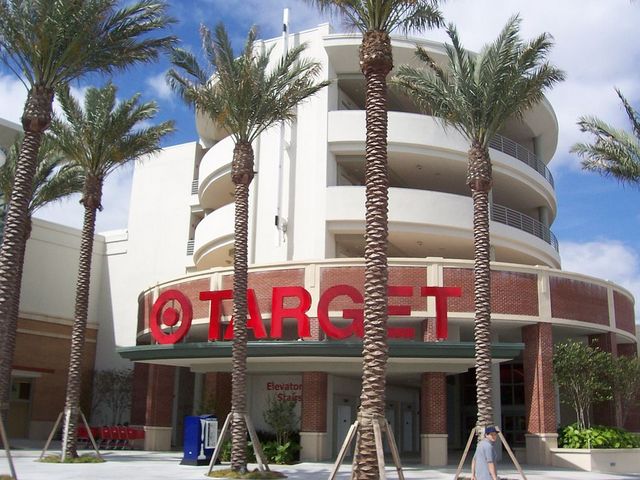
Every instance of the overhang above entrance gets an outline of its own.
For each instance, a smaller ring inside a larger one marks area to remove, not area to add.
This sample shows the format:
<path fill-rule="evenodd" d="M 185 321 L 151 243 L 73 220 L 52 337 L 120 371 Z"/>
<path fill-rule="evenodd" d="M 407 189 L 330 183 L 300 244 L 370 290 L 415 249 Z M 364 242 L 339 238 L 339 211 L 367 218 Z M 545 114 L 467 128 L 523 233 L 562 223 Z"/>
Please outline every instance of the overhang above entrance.
<path fill-rule="evenodd" d="M 282 373 L 289 372 L 320 371 L 339 374 L 360 373 L 362 366 L 362 343 L 356 342 L 295 341 L 261 341 L 248 343 L 247 369 L 249 373 L 274 372 Z M 474 342 L 423 342 L 398 341 L 389 343 L 388 375 L 431 372 L 462 373 L 474 366 Z M 122 347 L 117 350 L 122 357 L 133 361 L 191 368 L 193 372 L 231 371 L 231 342 L 200 342 L 169 345 L 142 345 L 131 347 Z M 491 348 L 493 361 L 498 363 L 510 360 L 518 356 L 525 346 L 521 343 L 494 343 Z"/>

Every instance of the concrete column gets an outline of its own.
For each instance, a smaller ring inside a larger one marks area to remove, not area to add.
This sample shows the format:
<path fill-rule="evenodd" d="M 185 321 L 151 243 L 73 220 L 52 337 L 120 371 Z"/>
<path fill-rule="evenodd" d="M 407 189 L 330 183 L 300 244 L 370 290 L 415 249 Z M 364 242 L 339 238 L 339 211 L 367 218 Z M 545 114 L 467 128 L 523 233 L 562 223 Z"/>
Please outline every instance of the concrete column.
<path fill-rule="evenodd" d="M 548 207 L 544 206 L 540 206 L 539 208 L 538 206 L 538 215 L 540 223 L 548 227 L 550 226 L 549 210 Z"/>
<path fill-rule="evenodd" d="M 149 370 L 146 402 L 145 429 L 145 437 L 144 446 L 145 450 L 158 451 L 169 451 L 171 448 L 173 401 L 175 374 L 175 367 L 160 365 L 150 365 Z"/>
<path fill-rule="evenodd" d="M 447 441 L 448 437 L 447 430 L 446 374 L 441 372 L 426 372 L 421 375 L 421 400 L 420 417 L 421 439 L 421 463 L 430 466 L 446 466 L 448 461 Z"/>
<path fill-rule="evenodd" d="M 302 384 L 303 382 L 300 439 L 302 448 L 300 453 L 302 461 L 319 461 L 329 459 L 329 454 L 327 428 L 327 373 L 323 372 L 302 372 Z"/>
<path fill-rule="evenodd" d="M 522 337 L 525 347 L 523 355 L 524 365 L 525 397 L 525 405 L 527 426 L 526 445 L 526 459 L 529 464 L 551 465 L 551 454 L 550 449 L 557 447 L 555 392 L 553 382 L 553 347 L 552 326 L 548 323 L 539 323 L 522 328 Z"/>

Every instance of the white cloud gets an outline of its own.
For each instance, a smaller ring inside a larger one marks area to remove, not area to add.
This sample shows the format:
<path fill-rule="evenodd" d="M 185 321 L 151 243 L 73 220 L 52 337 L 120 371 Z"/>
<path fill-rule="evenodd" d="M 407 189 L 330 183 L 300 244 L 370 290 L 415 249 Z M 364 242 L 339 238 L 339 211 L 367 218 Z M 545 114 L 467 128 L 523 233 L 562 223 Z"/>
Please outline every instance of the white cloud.
<path fill-rule="evenodd" d="M 161 72 L 160 74 L 147 78 L 146 82 L 160 99 L 167 100 L 173 100 L 173 92 L 165 80 L 166 72 Z"/>
<path fill-rule="evenodd" d="M 27 95 L 27 91 L 25 87 L 16 77 L 0 74 L 0 117 L 11 121 L 20 124 L 20 118 L 23 111 Z"/>
<path fill-rule="evenodd" d="M 630 246 L 620 241 L 602 238 L 598 240 L 584 243 L 570 242 L 561 242 L 560 247 L 563 270 L 580 273 L 612 281 L 626 288 L 633 294 L 635 298 L 640 299 L 640 256 L 637 251 Z M 636 305 L 636 318 L 640 318 L 640 301 Z"/>
<path fill-rule="evenodd" d="M 133 166 L 133 162 L 115 171 L 105 179 L 102 199 L 103 211 L 97 213 L 96 222 L 96 232 L 101 232 L 126 228 L 128 216 Z M 57 223 L 80 229 L 83 223 L 84 207 L 79 203 L 80 195 L 75 194 L 60 202 L 42 208 L 35 213 L 35 217 L 42 218 Z"/>

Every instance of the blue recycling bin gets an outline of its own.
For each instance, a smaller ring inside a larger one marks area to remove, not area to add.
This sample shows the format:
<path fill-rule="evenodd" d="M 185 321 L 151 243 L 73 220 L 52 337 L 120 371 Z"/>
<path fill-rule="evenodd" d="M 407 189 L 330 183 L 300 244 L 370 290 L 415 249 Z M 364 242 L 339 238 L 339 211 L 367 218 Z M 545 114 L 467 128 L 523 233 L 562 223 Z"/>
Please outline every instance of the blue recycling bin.
<path fill-rule="evenodd" d="M 217 417 L 210 415 L 203 415 L 199 416 L 186 416 L 184 420 L 183 441 L 183 457 L 180 465 L 208 465 L 210 461 L 214 451 L 218 436 L 218 424 Z"/>

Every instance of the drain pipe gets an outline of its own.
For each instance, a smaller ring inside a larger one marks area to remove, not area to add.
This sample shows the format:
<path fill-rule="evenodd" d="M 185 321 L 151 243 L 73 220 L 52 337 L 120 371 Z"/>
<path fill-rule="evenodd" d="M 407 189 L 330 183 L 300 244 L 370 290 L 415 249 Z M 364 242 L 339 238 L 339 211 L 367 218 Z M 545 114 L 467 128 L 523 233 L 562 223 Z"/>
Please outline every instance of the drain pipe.
<path fill-rule="evenodd" d="M 280 122 L 280 137 L 279 146 L 278 169 L 277 196 L 277 202 L 275 219 L 276 233 L 277 237 L 276 246 L 281 246 L 286 240 L 287 222 L 282 213 L 284 181 L 284 156 L 286 147 L 285 132 L 285 121 Z M 289 9 L 285 8 L 283 12 L 283 20 L 282 43 L 283 47 L 282 56 L 285 57 L 288 51 L 288 35 Z"/>

